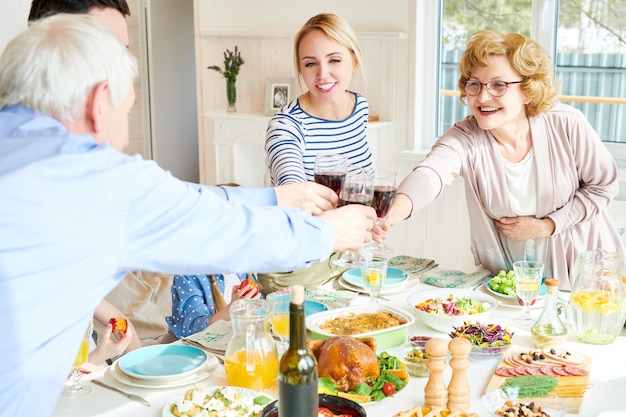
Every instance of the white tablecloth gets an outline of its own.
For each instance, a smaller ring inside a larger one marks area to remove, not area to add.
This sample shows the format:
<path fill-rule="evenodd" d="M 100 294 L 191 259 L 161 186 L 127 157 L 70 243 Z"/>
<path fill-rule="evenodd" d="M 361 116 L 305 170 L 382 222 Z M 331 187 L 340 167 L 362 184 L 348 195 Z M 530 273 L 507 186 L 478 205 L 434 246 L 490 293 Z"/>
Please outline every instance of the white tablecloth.
<path fill-rule="evenodd" d="M 76 399 L 60 398 L 54 413 L 54 417 L 84 417 L 88 416 L 107 417 L 162 417 L 162 409 L 167 402 L 183 393 L 192 386 L 164 389 L 148 389 L 126 386 L 105 375 L 104 371 L 84 377 L 86 383 L 92 386 L 93 391 L 87 396 Z M 615 410 L 626 411 L 626 332 L 623 331 L 614 343 L 607 345 L 592 345 L 579 342 L 571 332 L 564 348 L 584 354 L 592 357 L 590 380 L 591 385 L 585 395 L 579 414 L 567 414 L 568 416 L 595 417 L 602 411 Z M 424 388 L 428 379 L 412 377 L 408 385 L 393 397 L 377 403 L 364 404 L 369 417 L 390 417 L 401 411 L 423 404 L 424 398 Z M 489 415 L 483 407 L 480 399 L 500 359 L 483 361 L 472 361 L 467 373 L 471 388 L 471 411 L 483 416 Z M 516 332 L 514 343 L 518 346 L 534 348 L 529 332 L 515 328 L 510 320 L 521 312 L 520 308 L 509 305 L 500 305 L 490 317 L 500 323 L 507 324 Z M 151 408 L 132 401 L 117 393 L 91 383 L 87 380 L 94 377 L 102 377 L 128 392 L 136 393 L 148 399 L 152 404 Z M 389 300 L 384 302 L 412 313 L 406 300 L 409 294 L 428 286 L 422 285 L 421 287 L 409 289 L 400 293 L 386 296 Z M 216 386 L 227 385 L 223 367 L 219 366 L 215 373 L 195 385 L 199 386 Z M 434 332 L 417 320 L 409 329 L 409 335 L 417 334 L 448 338 L 445 334 Z M 367 303 L 369 298 L 360 296 L 352 304 Z M 452 373 L 449 366 L 444 373 L 444 381 L 448 382 Z M 277 394 L 277 387 L 273 387 L 266 392 L 275 398 Z M 541 309 L 533 309 L 533 316 L 538 317 Z M 386 351 L 391 354 L 396 354 L 396 348 L 391 348 Z"/>

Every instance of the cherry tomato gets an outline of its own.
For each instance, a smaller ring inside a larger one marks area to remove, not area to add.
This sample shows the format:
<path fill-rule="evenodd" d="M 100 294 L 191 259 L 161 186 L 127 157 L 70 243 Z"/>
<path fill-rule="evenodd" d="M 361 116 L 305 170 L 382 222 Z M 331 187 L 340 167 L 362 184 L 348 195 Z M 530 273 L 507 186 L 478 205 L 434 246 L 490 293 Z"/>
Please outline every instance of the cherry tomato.
<path fill-rule="evenodd" d="M 335 417 L 335 416 L 330 409 L 323 407 L 319 407 L 318 410 L 318 417 Z"/>
<path fill-rule="evenodd" d="M 396 390 L 396 388 L 394 384 L 390 382 L 386 382 L 383 386 L 382 389 L 383 393 L 388 396 L 393 394 Z"/>

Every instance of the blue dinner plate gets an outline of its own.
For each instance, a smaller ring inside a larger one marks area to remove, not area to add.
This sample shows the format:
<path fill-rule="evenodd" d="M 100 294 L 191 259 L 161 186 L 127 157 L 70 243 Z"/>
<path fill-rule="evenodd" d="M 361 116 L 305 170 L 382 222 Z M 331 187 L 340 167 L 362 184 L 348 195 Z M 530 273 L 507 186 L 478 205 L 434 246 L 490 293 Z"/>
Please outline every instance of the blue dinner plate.
<path fill-rule="evenodd" d="M 304 299 L 305 311 L 305 316 L 307 317 L 312 314 L 328 310 L 327 306 L 319 302 L 312 300 Z M 276 300 L 290 300 L 292 294 L 288 292 L 283 293 L 273 293 Z"/>
<path fill-rule="evenodd" d="M 317 313 L 328 310 L 327 306 L 319 302 L 311 300 L 306 300 L 304 301 L 305 307 L 305 316 L 308 316 L 307 317 L 312 314 Z"/>
<path fill-rule="evenodd" d="M 404 283 L 408 278 L 408 274 L 404 271 L 399 269 L 393 268 L 387 268 L 387 274 L 385 280 L 384 288 L 387 289 L 392 288 Z M 363 288 L 363 286 L 360 268 L 356 268 L 346 271 L 343 275 L 343 279 L 348 283 L 359 288 Z"/>
<path fill-rule="evenodd" d="M 186 376 L 196 372 L 205 365 L 208 359 L 207 354 L 200 349 L 192 346 L 184 345 L 155 345 L 142 348 L 129 352 L 120 359 L 118 365 L 119 369 L 126 374 L 135 378 L 150 380 L 169 380 Z"/>

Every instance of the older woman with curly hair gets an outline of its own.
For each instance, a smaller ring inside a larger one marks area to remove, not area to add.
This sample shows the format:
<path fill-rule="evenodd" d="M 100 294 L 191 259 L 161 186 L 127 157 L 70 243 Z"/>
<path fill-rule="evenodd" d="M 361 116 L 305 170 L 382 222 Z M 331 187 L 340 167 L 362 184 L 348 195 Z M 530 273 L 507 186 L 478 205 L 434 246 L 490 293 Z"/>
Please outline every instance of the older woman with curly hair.
<path fill-rule="evenodd" d="M 551 59 L 538 43 L 517 33 L 498 33 L 482 30 L 471 34 L 460 63 L 459 89 L 461 101 L 470 107 L 472 115 L 457 123 L 439 138 L 426 158 L 402 181 L 385 226 L 385 230 L 433 202 L 456 176 L 463 176 L 470 219 L 471 245 L 475 263 L 496 273 L 500 270 L 512 269 L 513 262 L 521 260 L 536 260 L 545 264 L 544 275 L 559 278 L 562 290 L 570 291 L 574 275 L 574 264 L 578 253 L 597 248 L 625 250 L 620 238 L 605 209 L 619 191 L 617 167 L 614 160 L 592 127 L 581 112 L 569 106 L 557 103 L 558 85 L 553 78 Z"/>

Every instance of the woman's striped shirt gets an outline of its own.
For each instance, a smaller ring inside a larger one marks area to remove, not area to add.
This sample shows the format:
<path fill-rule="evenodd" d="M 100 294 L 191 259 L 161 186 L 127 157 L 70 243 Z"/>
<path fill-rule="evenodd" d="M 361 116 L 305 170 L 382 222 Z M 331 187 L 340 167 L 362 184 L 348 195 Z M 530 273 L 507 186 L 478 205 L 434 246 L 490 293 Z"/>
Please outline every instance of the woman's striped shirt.
<path fill-rule="evenodd" d="M 357 93 L 353 93 L 356 98 L 353 112 L 346 119 L 337 121 L 314 117 L 307 113 L 300 107 L 299 98 L 293 101 L 284 107 L 270 120 L 266 134 L 266 143 L 265 147 L 268 158 L 268 164 L 272 185 L 277 185 L 314 181 L 314 169 L 315 155 L 320 152 L 329 153 L 340 153 L 346 155 L 349 164 L 353 167 L 360 167 L 366 171 L 371 178 L 373 174 L 373 160 L 367 137 L 367 124 L 369 110 L 367 100 Z"/>

